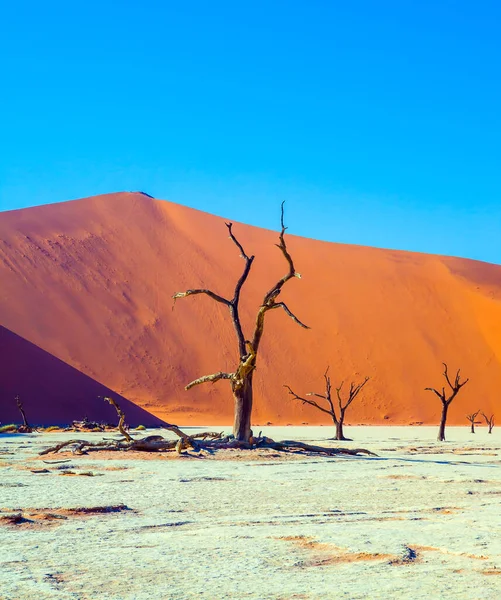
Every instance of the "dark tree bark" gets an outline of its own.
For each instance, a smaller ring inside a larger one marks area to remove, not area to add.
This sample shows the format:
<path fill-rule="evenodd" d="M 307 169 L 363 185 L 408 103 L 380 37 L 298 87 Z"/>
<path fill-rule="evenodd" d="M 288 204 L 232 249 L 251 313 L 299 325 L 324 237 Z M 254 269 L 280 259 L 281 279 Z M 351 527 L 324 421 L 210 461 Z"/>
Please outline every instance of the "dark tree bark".
<path fill-rule="evenodd" d="M 173 296 L 174 302 L 178 299 L 193 295 L 204 294 L 216 301 L 228 307 L 237 338 L 239 355 L 239 362 L 234 372 L 230 373 L 220 372 L 198 378 L 187 385 L 185 389 L 189 390 L 196 385 L 208 382 L 214 382 L 225 379 L 230 381 L 234 402 L 234 422 L 233 435 L 238 442 L 249 442 L 251 435 L 251 421 L 253 401 L 253 376 L 260 344 L 264 330 L 265 316 L 269 310 L 280 308 L 299 325 L 305 329 L 309 328 L 292 313 L 284 302 L 276 301 L 283 287 L 289 280 L 300 275 L 296 272 L 292 258 L 288 251 L 284 237 L 286 229 L 284 222 L 284 203 L 281 205 L 281 230 L 277 246 L 283 254 L 288 266 L 288 272 L 266 293 L 257 313 L 253 334 L 250 339 L 245 337 L 240 319 L 239 305 L 242 288 L 247 279 L 255 257 L 247 255 L 243 247 L 234 235 L 232 229 L 232 223 L 226 223 L 230 238 L 239 251 L 241 256 L 245 262 L 243 272 L 236 284 L 232 300 L 225 298 L 208 289 L 193 289 L 177 293 Z"/>
<path fill-rule="evenodd" d="M 469 421 L 471 425 L 470 432 L 474 434 L 475 432 L 475 424 L 478 424 L 479 422 L 475 420 L 477 416 L 480 412 L 480 409 L 473 413 L 466 415 L 467 420 Z"/>
<path fill-rule="evenodd" d="M 451 391 L 447 394 L 444 386 L 441 392 L 434 388 L 425 388 L 425 391 L 430 391 L 436 394 L 442 403 L 442 411 L 437 440 L 440 441 L 445 441 L 445 431 L 448 409 L 451 403 L 457 395 L 462 387 L 470 380 L 468 378 L 462 382 L 460 380 L 460 370 L 458 370 L 453 384 L 449 377 L 447 364 L 443 362 L 444 368 L 444 372 L 443 374 Z"/>
<path fill-rule="evenodd" d="M 486 422 L 486 423 L 488 426 L 488 433 L 491 434 L 494 426 L 494 414 L 492 414 L 489 418 L 484 412 L 481 413 Z"/>
<path fill-rule="evenodd" d="M 18 428 L 18 432 L 23 433 L 31 433 L 33 430 L 31 426 L 29 424 L 27 420 L 23 405 L 20 399 L 19 395 L 18 394 L 15 398 L 17 406 L 21 414 L 23 421 L 23 425 L 22 425 Z"/>
<path fill-rule="evenodd" d="M 326 402 L 326 406 L 319 405 L 317 401 L 299 396 L 287 385 L 283 386 L 289 390 L 289 394 L 295 399 L 314 407 L 323 412 L 330 415 L 336 428 L 335 440 L 348 440 L 344 435 L 343 428 L 346 410 L 352 403 L 369 380 L 367 376 L 363 382 L 356 384 L 351 382 L 348 397 L 344 402 L 341 393 L 344 382 L 336 389 L 338 404 L 339 414 L 337 414 L 332 397 L 332 386 L 330 376 L 328 375 L 329 367 L 324 374 L 325 384 L 325 393 L 324 395 L 311 392 L 305 395 L 318 398 Z"/>
<path fill-rule="evenodd" d="M 438 441 L 445 441 L 445 430 L 446 422 L 447 418 L 448 408 L 449 405 L 447 403 L 443 403 L 441 417 L 439 427 L 439 432 L 437 438 Z"/>

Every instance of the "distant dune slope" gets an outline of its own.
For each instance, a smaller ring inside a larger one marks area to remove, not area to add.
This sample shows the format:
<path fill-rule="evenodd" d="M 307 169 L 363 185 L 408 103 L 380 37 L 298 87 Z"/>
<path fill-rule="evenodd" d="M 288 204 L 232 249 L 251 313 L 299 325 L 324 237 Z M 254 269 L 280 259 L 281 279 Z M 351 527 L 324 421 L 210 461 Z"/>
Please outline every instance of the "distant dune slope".
<path fill-rule="evenodd" d="M 204 286 L 229 297 L 243 264 L 227 235 L 223 219 L 138 193 L 119 193 L 0 214 L 0 325 L 158 416 L 179 423 L 230 423 L 233 406 L 227 381 L 184 391 L 184 384 L 201 375 L 235 368 L 236 345 L 229 315 L 223 306 L 203 296 L 182 299 L 173 309 L 172 293 Z M 328 423 L 321 413 L 290 400 L 282 387 L 286 382 L 299 393 L 323 390 L 323 373 L 328 364 L 334 382 L 370 376 L 371 380 L 349 414 L 350 423 L 435 423 L 440 413 L 439 400 L 423 388 L 443 386 L 441 361 L 447 361 L 452 371 L 459 367 L 471 380 L 451 406 L 450 423 L 465 424 L 465 413 L 472 410 L 501 411 L 501 267 L 476 261 L 321 242 L 288 235 L 288 244 L 302 278 L 293 280 L 284 288 L 283 299 L 312 330 L 302 330 L 280 310 L 268 315 L 255 382 L 255 423 Z M 248 253 L 257 257 L 243 292 L 242 315 L 248 332 L 263 294 L 286 270 L 283 258 L 275 245 L 277 233 L 235 223 L 234 231 Z M 13 382 L 8 384 L 4 358 L 0 378 L 0 418 Z M 50 410 L 55 401 L 49 388 L 41 391 L 36 401 Z"/>
<path fill-rule="evenodd" d="M 86 417 L 90 420 L 114 424 L 118 424 L 118 417 L 115 409 L 102 398 L 112 395 L 126 413 L 128 425 L 157 426 L 163 424 L 159 419 L 76 369 L 6 329 L 0 326 L 0 347 L 2 351 L 2 376 L 0 382 L 0 423 L 14 423 L 22 421 L 15 400 L 18 394 L 22 402 L 30 425 L 64 425 Z"/>

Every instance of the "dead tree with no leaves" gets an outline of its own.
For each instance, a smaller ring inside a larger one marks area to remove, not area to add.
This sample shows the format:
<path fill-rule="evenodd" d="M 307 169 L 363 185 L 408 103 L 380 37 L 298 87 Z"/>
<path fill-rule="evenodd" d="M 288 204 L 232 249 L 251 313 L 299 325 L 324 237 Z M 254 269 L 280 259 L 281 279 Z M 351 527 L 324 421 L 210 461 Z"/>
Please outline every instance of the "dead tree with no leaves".
<path fill-rule="evenodd" d="M 330 377 L 328 374 L 329 368 L 324 372 L 325 386 L 326 391 L 324 395 L 312 392 L 306 394 L 306 396 L 319 398 L 327 402 L 327 407 L 319 405 L 315 400 L 298 396 L 288 385 L 284 385 L 295 399 L 314 407 L 323 412 L 330 415 L 336 427 L 336 440 L 349 440 L 344 437 L 343 428 L 346 410 L 352 403 L 369 380 L 367 376 L 364 381 L 358 384 L 352 382 L 348 391 L 348 398 L 343 401 L 341 393 L 344 381 L 336 388 L 336 393 L 339 411 L 339 417 L 336 411 L 332 397 L 332 386 Z"/>
<path fill-rule="evenodd" d="M 20 397 L 18 394 L 15 398 L 16 403 L 19 410 L 21 414 L 23 421 L 23 425 L 22 425 L 16 430 L 20 433 L 32 433 L 33 429 L 32 428 L 29 424 L 27 420 L 23 405 L 20 399 Z"/>
<path fill-rule="evenodd" d="M 475 421 L 476 418 L 480 412 L 480 409 L 475 412 L 476 413 L 467 414 L 466 416 L 467 420 L 471 423 L 471 427 L 470 432 L 474 434 L 475 432 L 475 424 L 479 424 L 481 422 L 479 421 Z"/>
<path fill-rule="evenodd" d="M 441 392 L 434 388 L 425 388 L 425 391 L 431 391 L 439 397 L 442 403 L 442 411 L 441 418 L 437 440 L 440 441 L 445 441 L 445 428 L 448 410 L 449 406 L 460 390 L 469 380 L 468 378 L 462 382 L 460 380 L 460 371 L 458 368 L 454 383 L 452 383 L 449 377 L 447 364 L 443 362 L 444 368 L 444 376 L 451 391 L 448 396 L 446 392 L 445 387 L 443 387 Z"/>
<path fill-rule="evenodd" d="M 291 256 L 288 251 L 284 236 L 286 229 L 284 225 L 284 202 L 281 206 L 281 230 L 277 246 L 282 253 L 288 266 L 288 271 L 265 295 L 262 303 L 258 310 L 253 335 L 249 341 L 244 334 L 240 318 L 239 307 L 240 297 L 242 288 L 247 279 L 255 257 L 247 255 L 243 247 L 233 234 L 231 222 L 226 224 L 230 238 L 239 251 L 245 263 L 242 274 L 235 285 L 233 298 L 228 299 L 208 289 L 190 289 L 185 292 L 180 292 L 173 295 L 174 300 L 198 294 L 203 294 L 226 306 L 229 310 L 238 342 L 239 360 L 236 370 L 230 373 L 226 372 L 220 372 L 203 376 L 189 383 L 184 389 L 188 390 L 197 385 L 208 382 L 213 383 L 220 380 L 229 380 L 233 395 L 235 408 L 233 434 L 236 440 L 247 443 L 251 437 L 251 417 L 253 401 L 253 378 L 259 347 L 263 333 L 266 313 L 271 310 L 281 309 L 301 327 L 307 329 L 309 328 L 293 314 L 285 303 L 277 300 L 285 284 L 294 277 L 300 277 L 296 270 Z"/>
<path fill-rule="evenodd" d="M 484 413 L 483 412 L 481 413 L 485 420 L 487 425 L 488 425 L 488 433 L 491 434 L 494 426 L 494 414 L 493 414 L 489 417 Z"/>

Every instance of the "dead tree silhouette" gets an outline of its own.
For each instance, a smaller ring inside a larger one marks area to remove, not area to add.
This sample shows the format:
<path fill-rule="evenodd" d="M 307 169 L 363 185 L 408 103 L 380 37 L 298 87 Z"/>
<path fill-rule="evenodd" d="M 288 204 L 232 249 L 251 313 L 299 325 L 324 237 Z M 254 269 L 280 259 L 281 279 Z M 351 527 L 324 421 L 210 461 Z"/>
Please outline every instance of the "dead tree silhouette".
<path fill-rule="evenodd" d="M 447 363 L 442 363 L 444 366 L 444 372 L 443 374 L 450 389 L 450 393 L 446 393 L 445 387 L 443 387 L 441 392 L 434 388 L 425 388 L 425 391 L 430 391 L 436 394 L 440 399 L 442 403 L 442 411 L 437 440 L 440 441 L 445 441 L 445 429 L 448 410 L 451 403 L 457 395 L 462 387 L 470 380 L 468 378 L 462 382 L 460 380 L 460 370 L 458 370 L 453 384 L 449 377 Z"/>

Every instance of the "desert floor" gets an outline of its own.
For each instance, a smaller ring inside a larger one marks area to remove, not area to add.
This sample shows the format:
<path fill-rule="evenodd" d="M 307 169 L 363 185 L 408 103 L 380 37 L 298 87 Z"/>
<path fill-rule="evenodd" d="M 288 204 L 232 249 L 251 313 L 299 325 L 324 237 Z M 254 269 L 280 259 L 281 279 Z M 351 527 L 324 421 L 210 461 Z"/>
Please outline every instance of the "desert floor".
<path fill-rule="evenodd" d="M 0 435 L 0 599 L 182 599 L 186 598 L 319 599 L 323 598 L 372 599 L 501 599 L 501 427 L 489 435 L 483 426 L 473 436 L 466 427 L 447 429 L 448 443 L 435 443 L 436 427 L 350 427 L 345 433 L 356 440 L 342 445 L 372 449 L 379 458 L 346 458 L 282 454 L 267 452 L 224 451 L 216 457 L 183 457 L 114 453 L 77 456 L 66 454 L 37 457 L 39 450 L 76 434 Z M 294 439 L 334 445 L 332 427 L 265 427 L 263 433 L 275 439 Z M 103 434 L 86 434 L 79 437 L 99 440 Z M 116 512 L 97 512 L 105 506 L 116 506 Z M 16 523 L 9 517 L 18 514 L 26 520 Z M 89 513 L 73 510 L 83 507 L 98 509 Z"/>

